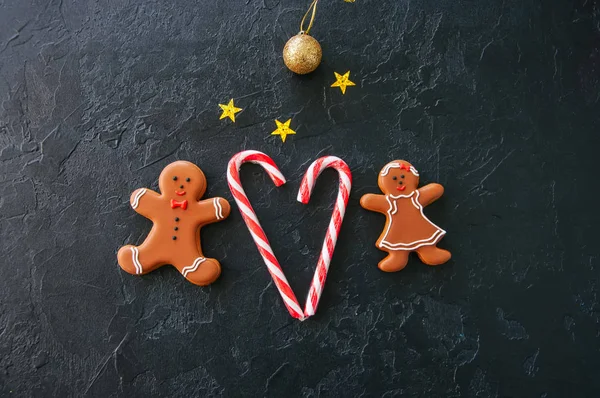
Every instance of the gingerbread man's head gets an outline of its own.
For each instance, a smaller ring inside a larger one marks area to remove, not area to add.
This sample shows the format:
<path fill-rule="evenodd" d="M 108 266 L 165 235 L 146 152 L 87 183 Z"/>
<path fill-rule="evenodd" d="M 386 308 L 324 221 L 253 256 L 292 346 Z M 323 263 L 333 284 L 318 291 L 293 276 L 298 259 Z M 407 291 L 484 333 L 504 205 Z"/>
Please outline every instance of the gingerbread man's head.
<path fill-rule="evenodd" d="M 168 198 L 178 200 L 182 200 L 197 201 L 204 195 L 207 183 L 204 173 L 195 164 L 185 161 L 176 161 L 165 167 L 161 173 L 159 179 L 159 188 L 162 194 Z"/>
<path fill-rule="evenodd" d="M 408 195 L 418 188 L 419 180 L 419 175 L 417 170 L 409 163 L 403 160 L 394 160 L 386 165 L 379 173 L 378 184 L 383 194 L 396 196 L 401 195 Z"/>

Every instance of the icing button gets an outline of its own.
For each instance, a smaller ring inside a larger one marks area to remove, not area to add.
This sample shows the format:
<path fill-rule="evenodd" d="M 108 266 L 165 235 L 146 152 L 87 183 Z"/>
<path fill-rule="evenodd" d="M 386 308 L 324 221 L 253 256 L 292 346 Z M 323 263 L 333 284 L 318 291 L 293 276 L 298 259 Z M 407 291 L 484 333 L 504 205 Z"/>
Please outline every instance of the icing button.
<path fill-rule="evenodd" d="M 175 240 L 178 238 L 175 236 L 173 236 L 172 239 Z"/>
<path fill-rule="evenodd" d="M 174 230 L 177 231 L 178 229 L 178 227 L 174 227 Z"/>
<path fill-rule="evenodd" d="M 179 217 L 176 217 L 175 220 L 177 222 L 180 220 Z"/>

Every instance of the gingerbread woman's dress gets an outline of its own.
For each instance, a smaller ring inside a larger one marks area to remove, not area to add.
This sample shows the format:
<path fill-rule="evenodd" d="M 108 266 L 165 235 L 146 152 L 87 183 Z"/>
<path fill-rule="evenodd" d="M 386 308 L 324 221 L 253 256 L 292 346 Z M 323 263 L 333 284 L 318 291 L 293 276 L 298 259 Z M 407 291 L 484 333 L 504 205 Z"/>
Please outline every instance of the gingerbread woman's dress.
<path fill-rule="evenodd" d="M 388 217 L 388 222 L 384 233 L 377 243 L 378 247 L 385 248 L 389 250 L 402 250 L 413 251 L 423 246 L 434 245 L 445 235 L 445 231 L 430 221 L 423 213 L 423 207 L 419 201 L 419 191 L 415 190 L 407 195 L 386 195 L 385 197 L 390 206 L 387 211 Z"/>

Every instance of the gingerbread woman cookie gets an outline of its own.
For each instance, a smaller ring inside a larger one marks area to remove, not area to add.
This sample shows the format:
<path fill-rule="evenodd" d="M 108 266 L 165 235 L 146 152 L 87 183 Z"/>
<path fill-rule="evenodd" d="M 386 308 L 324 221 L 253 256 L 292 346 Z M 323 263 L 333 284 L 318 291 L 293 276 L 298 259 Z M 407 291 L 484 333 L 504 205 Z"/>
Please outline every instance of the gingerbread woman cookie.
<path fill-rule="evenodd" d="M 126 245 L 118 250 L 118 262 L 122 269 L 131 274 L 146 274 L 166 264 L 171 264 L 177 268 L 189 282 L 202 286 L 207 285 L 215 281 L 221 273 L 221 267 L 217 260 L 203 257 L 200 241 L 200 228 L 204 225 L 222 220 L 230 214 L 230 206 L 227 200 L 218 197 L 200 201 L 206 189 L 206 179 L 204 173 L 195 164 L 185 161 L 177 161 L 165 167 L 159 177 L 160 194 L 146 188 L 137 189 L 131 194 L 130 203 L 134 211 L 153 221 L 153 226 L 145 241 L 139 246 Z"/>
<path fill-rule="evenodd" d="M 363 208 L 385 214 L 386 222 L 384 229 L 376 244 L 380 250 L 388 252 L 388 256 L 377 265 L 382 271 L 391 272 L 399 271 L 406 266 L 410 252 L 415 251 L 423 263 L 430 265 L 438 265 L 447 262 L 451 257 L 451 253 L 436 246 L 446 232 L 430 221 L 423 213 L 423 208 L 443 195 L 444 187 L 434 182 L 418 189 L 419 175 L 416 169 L 409 163 L 403 160 L 396 160 L 387 164 L 379 173 L 378 184 L 384 195 L 368 194 L 362 196 L 360 203 Z"/>

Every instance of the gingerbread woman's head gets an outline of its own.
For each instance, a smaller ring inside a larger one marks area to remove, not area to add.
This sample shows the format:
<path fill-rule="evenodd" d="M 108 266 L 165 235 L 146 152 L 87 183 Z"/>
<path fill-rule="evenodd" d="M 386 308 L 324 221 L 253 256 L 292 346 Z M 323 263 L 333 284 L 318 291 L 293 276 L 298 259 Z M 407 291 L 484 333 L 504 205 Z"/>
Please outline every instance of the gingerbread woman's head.
<path fill-rule="evenodd" d="M 378 184 L 383 194 L 396 196 L 401 195 L 408 195 L 418 188 L 419 180 L 419 175 L 417 170 L 409 163 L 403 160 L 394 160 L 386 165 L 379 173 Z"/>
<path fill-rule="evenodd" d="M 204 195 L 207 185 L 205 176 L 201 169 L 194 164 L 186 161 L 176 161 L 165 167 L 161 173 L 159 179 L 159 188 L 162 194 L 168 198 L 179 200 L 197 201 Z"/>

